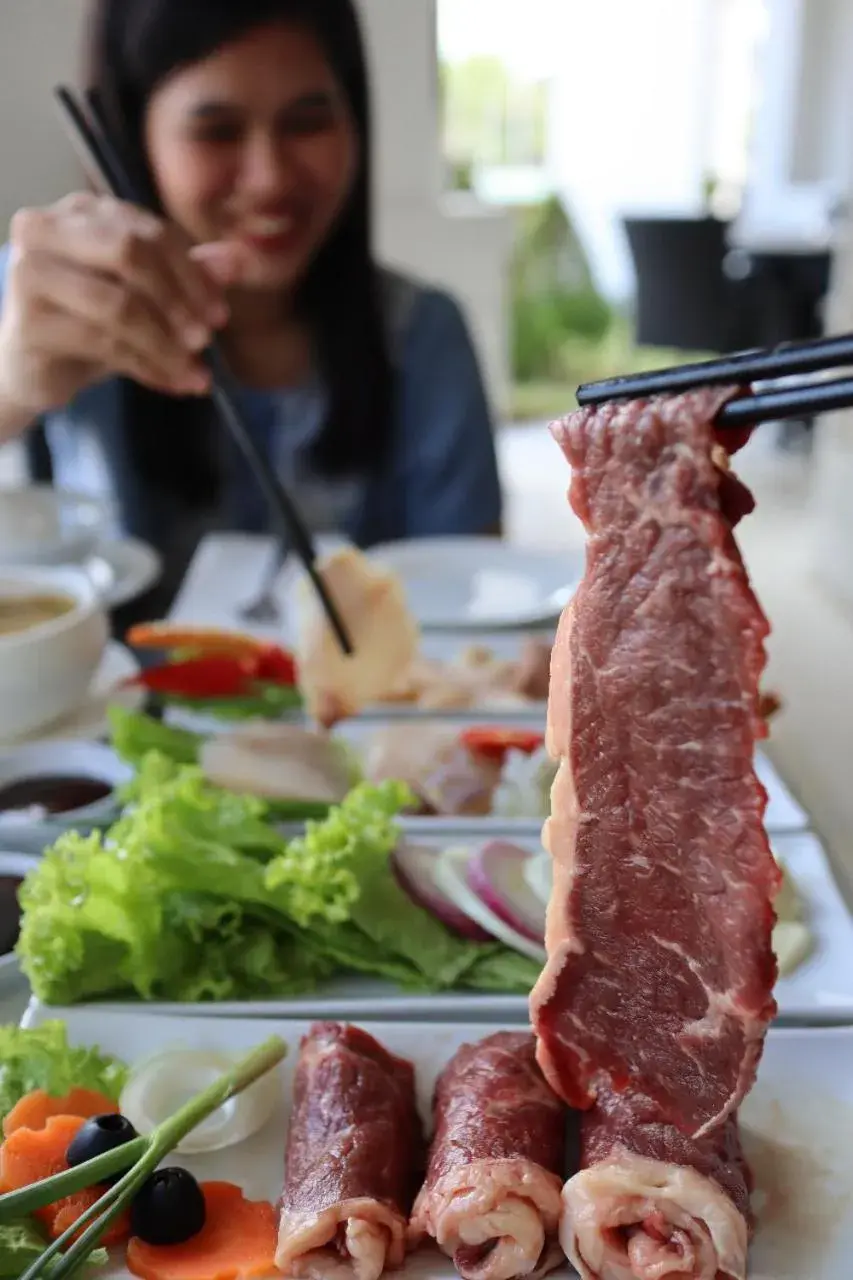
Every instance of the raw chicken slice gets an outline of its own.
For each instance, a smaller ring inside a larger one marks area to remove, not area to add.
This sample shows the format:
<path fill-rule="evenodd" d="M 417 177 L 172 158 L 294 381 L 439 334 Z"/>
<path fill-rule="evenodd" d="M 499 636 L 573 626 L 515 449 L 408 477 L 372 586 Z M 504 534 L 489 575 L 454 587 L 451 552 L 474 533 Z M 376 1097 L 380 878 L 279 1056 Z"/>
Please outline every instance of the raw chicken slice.
<path fill-rule="evenodd" d="M 318 566 L 348 630 L 353 647 L 351 656 L 343 653 L 309 581 L 301 581 L 296 596 L 297 663 L 299 684 L 308 713 L 326 727 L 388 697 L 404 680 L 418 653 L 420 638 L 418 625 L 407 605 L 403 586 L 395 575 L 383 569 L 354 548 L 345 548 L 326 557 Z"/>
<path fill-rule="evenodd" d="M 310 731 L 300 726 L 281 724 L 261 724 L 239 729 L 211 739 L 203 745 L 200 755 L 200 767 L 210 780 L 223 788 L 276 801 L 297 800 L 334 804 L 343 799 L 352 786 L 352 770 L 342 746 L 326 735 Z"/>

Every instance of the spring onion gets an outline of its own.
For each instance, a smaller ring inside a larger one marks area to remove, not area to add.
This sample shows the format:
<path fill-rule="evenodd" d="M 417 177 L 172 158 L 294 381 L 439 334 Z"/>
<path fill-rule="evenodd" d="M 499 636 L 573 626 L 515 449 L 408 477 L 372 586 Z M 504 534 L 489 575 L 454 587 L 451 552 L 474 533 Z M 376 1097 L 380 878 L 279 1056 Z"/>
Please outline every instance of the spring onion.
<path fill-rule="evenodd" d="M 274 1035 L 156 1128 L 148 1138 L 139 1139 L 123 1148 L 92 1160 L 17 1192 L 0 1196 L 0 1222 L 27 1213 L 92 1186 L 109 1172 L 114 1172 L 127 1164 L 128 1154 L 138 1153 L 136 1160 L 116 1184 L 108 1188 L 96 1203 L 76 1220 L 21 1276 L 19 1280 L 66 1280 L 78 1272 L 116 1218 L 126 1210 L 142 1185 L 163 1159 L 194 1129 L 218 1109 L 278 1065 L 287 1054 L 287 1044 Z"/>

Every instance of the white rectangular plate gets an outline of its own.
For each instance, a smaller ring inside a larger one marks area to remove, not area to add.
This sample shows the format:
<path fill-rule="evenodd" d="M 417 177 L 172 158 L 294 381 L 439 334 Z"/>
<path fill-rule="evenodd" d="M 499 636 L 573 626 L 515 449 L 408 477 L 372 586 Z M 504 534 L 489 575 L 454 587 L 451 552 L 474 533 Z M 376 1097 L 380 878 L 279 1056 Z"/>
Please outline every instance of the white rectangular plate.
<path fill-rule="evenodd" d="M 767 756 L 757 750 L 755 762 L 757 776 L 768 792 L 765 826 L 771 836 L 786 832 L 807 830 L 811 826 L 808 816 L 792 795 Z M 490 817 L 461 818 L 456 817 L 420 817 L 406 819 L 406 826 L 413 831 L 492 832 L 497 822 L 504 831 L 513 831 L 523 834 L 538 833 L 545 817 L 522 818 Z M 338 736 L 356 745 L 364 743 L 386 725 L 398 725 L 405 716 L 392 716 L 361 717 L 341 723 L 334 731 Z M 419 727 L 429 724 L 449 724 L 460 729 L 484 723 L 484 716 L 467 711 L 464 715 L 422 715 L 412 722 L 412 732 L 417 733 Z M 488 722 L 544 730 L 544 711 L 538 715 L 505 713 L 490 718 Z"/>
<path fill-rule="evenodd" d="M 744 1143 L 756 1175 L 759 1223 L 751 1255 L 750 1280 L 849 1280 L 853 1241 L 853 1151 L 849 1137 L 853 1123 L 853 1028 L 771 1030 L 755 1089 L 742 1108 Z M 178 1020 L 150 1014 L 122 1015 L 89 1008 L 60 1011 L 75 1045 L 94 1045 L 131 1063 L 166 1047 L 191 1041 L 193 1047 L 232 1052 L 247 1051 L 270 1035 L 271 1023 L 261 1020 L 195 1019 L 190 1038 Z M 310 1025 L 306 1021 L 280 1022 L 276 1028 L 292 1047 L 283 1071 L 284 1087 L 281 1109 L 260 1134 L 239 1148 L 186 1162 L 201 1179 L 225 1179 L 239 1183 L 248 1197 L 274 1200 L 280 1192 L 288 1107 L 299 1041 Z M 417 1069 L 420 1103 L 426 1118 L 436 1075 L 461 1044 L 502 1028 L 486 1024 L 473 1031 L 460 1024 L 377 1023 L 362 1024 L 390 1050 L 414 1061 Z M 456 1280 L 456 1271 L 443 1256 L 429 1250 L 412 1258 L 398 1275 L 403 1280 Z M 104 1280 L 129 1280 L 129 1274 L 120 1263 L 103 1271 Z M 24 1025 L 36 1025 L 44 1015 L 34 1010 Z"/>
<path fill-rule="evenodd" d="M 813 1024 L 853 1021 L 853 921 L 836 883 L 825 852 L 816 836 L 807 833 L 775 837 L 773 846 L 790 871 L 805 907 L 814 942 L 812 955 L 792 974 L 779 980 L 776 993 L 781 1021 Z M 249 1016 L 260 1017 L 383 1018 L 406 1021 L 440 1022 L 453 1019 L 471 1023 L 505 1020 L 517 1024 L 527 1022 L 527 998 L 519 995 L 482 994 L 467 992 L 428 995 L 407 993 L 380 979 L 353 976 L 334 979 L 316 992 L 280 1000 L 223 1002 L 216 1004 L 188 1004 L 109 1002 L 97 1005 L 99 1009 L 216 1017 Z M 518 840 L 527 847 L 538 848 L 538 841 Z M 433 837 L 422 843 L 445 843 Z M 41 1003 L 33 1001 L 32 1009 L 42 1009 Z"/>

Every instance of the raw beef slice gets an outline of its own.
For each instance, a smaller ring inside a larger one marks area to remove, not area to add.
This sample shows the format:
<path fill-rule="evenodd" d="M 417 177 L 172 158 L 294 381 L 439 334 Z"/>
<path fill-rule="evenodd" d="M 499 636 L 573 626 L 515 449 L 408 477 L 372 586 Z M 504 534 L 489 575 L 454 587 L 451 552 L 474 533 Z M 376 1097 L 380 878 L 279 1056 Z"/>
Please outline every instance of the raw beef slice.
<path fill-rule="evenodd" d="M 762 824 L 766 797 L 753 769 L 754 744 L 766 731 L 758 706 L 768 624 L 752 592 L 732 534 L 732 522 L 752 504 L 742 485 L 718 463 L 713 417 L 729 392 L 704 391 L 646 402 L 628 402 L 579 411 L 553 429 L 574 472 L 569 497 L 588 532 L 586 575 L 561 622 L 553 654 L 548 715 L 548 745 L 560 765 L 544 837 L 554 862 L 554 886 L 547 919 L 547 964 L 530 1000 L 541 1065 L 553 1088 L 572 1106 L 591 1107 L 599 1090 L 637 1090 L 659 1106 L 661 1121 L 698 1137 L 730 1116 L 754 1081 L 767 1026 L 775 1011 L 772 991 L 777 973 L 771 938 L 779 873 Z"/>

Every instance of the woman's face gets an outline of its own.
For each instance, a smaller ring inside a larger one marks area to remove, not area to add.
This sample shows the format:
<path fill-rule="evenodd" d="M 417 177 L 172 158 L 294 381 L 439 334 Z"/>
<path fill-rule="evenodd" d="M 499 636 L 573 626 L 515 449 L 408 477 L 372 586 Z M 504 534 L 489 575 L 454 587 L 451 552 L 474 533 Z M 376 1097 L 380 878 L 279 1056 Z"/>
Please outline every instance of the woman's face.
<path fill-rule="evenodd" d="M 317 39 L 303 27 L 276 24 L 255 30 L 197 63 L 177 71 L 154 92 L 148 106 L 145 125 L 149 160 L 165 210 L 197 243 L 238 238 L 249 252 L 245 284 L 255 289 L 278 290 L 294 287 L 323 243 L 350 195 L 359 163 L 358 140 L 347 102 Z"/>

